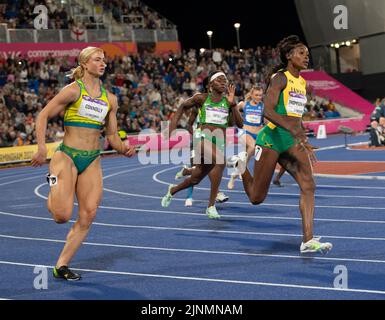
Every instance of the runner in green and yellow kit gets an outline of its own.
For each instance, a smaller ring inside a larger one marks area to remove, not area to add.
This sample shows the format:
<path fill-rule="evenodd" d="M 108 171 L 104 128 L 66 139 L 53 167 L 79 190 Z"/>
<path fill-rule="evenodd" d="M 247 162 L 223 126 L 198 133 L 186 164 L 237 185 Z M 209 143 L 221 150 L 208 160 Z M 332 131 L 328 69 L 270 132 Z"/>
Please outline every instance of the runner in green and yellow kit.
<path fill-rule="evenodd" d="M 171 121 L 169 132 L 170 135 L 175 129 L 183 113 L 190 108 L 199 108 L 199 126 L 195 131 L 193 136 L 195 151 L 194 163 L 195 167 L 192 172 L 191 176 L 177 186 L 173 185 L 169 186 L 168 193 L 162 198 L 162 207 L 168 207 L 174 195 L 180 191 L 195 185 L 199 184 L 201 180 L 211 172 L 211 189 L 209 203 L 206 213 L 209 218 L 214 219 L 220 218 L 215 206 L 216 199 L 225 166 L 225 145 L 226 129 L 232 119 L 238 127 L 242 127 L 243 121 L 234 101 L 235 87 L 229 84 L 226 75 L 222 72 L 215 72 L 210 78 L 209 85 L 210 89 L 210 93 L 196 94 L 182 103 L 177 112 Z M 225 97 L 225 92 L 228 88 L 228 95 Z"/>
<path fill-rule="evenodd" d="M 242 173 L 243 185 L 251 203 L 255 205 L 262 203 L 266 197 L 277 162 L 295 179 L 300 188 L 300 210 L 302 215 L 303 241 L 300 247 L 301 253 L 318 252 L 328 252 L 332 247 L 332 243 L 321 243 L 319 238 L 313 237 L 314 206 L 315 182 L 313 177 L 312 162 L 316 161 L 312 146 L 308 143 L 305 131 L 302 126 L 302 116 L 307 101 L 306 90 L 306 82 L 300 75 L 301 70 L 307 69 L 309 62 L 309 55 L 308 48 L 301 42 L 297 36 L 289 36 L 281 41 L 278 46 L 282 63 L 274 69 L 264 102 L 265 106 L 264 116 L 270 122 L 259 132 L 256 143 L 254 178 L 249 172 L 246 165 L 246 155 L 244 154 L 232 157 L 228 164 L 238 168 Z"/>

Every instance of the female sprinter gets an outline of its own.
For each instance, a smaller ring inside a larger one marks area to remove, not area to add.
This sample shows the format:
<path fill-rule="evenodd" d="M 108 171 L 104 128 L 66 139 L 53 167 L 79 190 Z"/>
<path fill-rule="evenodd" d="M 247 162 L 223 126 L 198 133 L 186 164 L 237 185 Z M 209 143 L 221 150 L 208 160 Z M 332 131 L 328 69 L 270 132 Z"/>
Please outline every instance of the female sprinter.
<path fill-rule="evenodd" d="M 321 243 L 319 238 L 313 236 L 315 182 L 313 177 L 312 164 L 315 159 L 312 147 L 307 141 L 307 137 L 301 125 L 303 112 L 307 101 L 306 94 L 306 82 L 300 75 L 300 71 L 306 69 L 309 63 L 309 55 L 308 48 L 301 42 L 297 36 L 289 36 L 281 41 L 278 46 L 282 63 L 275 69 L 264 100 L 265 106 L 265 111 L 264 115 L 270 122 L 259 132 L 256 145 L 254 172 L 254 178 L 249 172 L 246 165 L 247 154 L 240 156 L 234 156 L 233 165 L 238 167 L 242 174 L 244 188 L 252 204 L 256 205 L 262 203 L 266 197 L 277 162 L 295 179 L 300 188 L 300 210 L 302 217 L 303 241 L 300 247 L 300 253 L 318 252 L 325 253 L 332 249 L 332 243 Z"/>
<path fill-rule="evenodd" d="M 175 130 L 177 124 L 185 110 L 195 107 L 199 109 L 199 127 L 194 133 L 194 139 L 195 153 L 194 162 L 195 166 L 190 177 L 177 186 L 170 185 L 167 194 L 162 198 L 162 207 L 168 207 L 173 197 L 177 192 L 198 184 L 207 175 L 212 172 L 210 199 L 206 213 L 210 219 L 216 219 L 220 218 L 215 206 L 215 202 L 225 166 L 225 158 L 224 160 L 226 129 L 229 126 L 230 116 L 238 127 L 242 127 L 243 121 L 234 101 L 235 87 L 231 84 L 228 89 L 229 93 L 226 98 L 225 93 L 228 82 L 226 75 L 222 72 L 215 72 L 210 78 L 209 82 L 211 93 L 205 93 L 197 94 L 183 102 L 175 115 L 170 122 L 169 135 Z"/>
<path fill-rule="evenodd" d="M 45 144 L 45 138 L 48 119 L 54 117 L 64 110 L 65 112 L 64 119 L 65 133 L 63 143 L 59 146 L 50 163 L 47 179 L 50 186 L 50 190 L 47 203 L 48 209 L 52 215 L 55 222 L 61 224 L 69 221 L 72 215 L 75 194 L 78 201 L 78 217 L 67 236 L 66 242 L 53 271 L 54 277 L 72 281 L 80 280 L 81 276 L 69 270 L 69 264 L 87 235 L 94 218 L 102 196 L 102 172 L 100 162 L 100 151 L 99 144 L 100 130 L 105 123 L 106 129 L 106 137 L 113 149 L 126 156 L 131 157 L 136 153 L 134 147 L 129 147 L 122 143 L 117 131 L 117 124 L 116 115 L 118 107 L 117 98 L 103 87 L 99 78 L 103 75 L 106 67 L 103 50 L 95 47 L 87 47 L 81 51 L 78 60 L 80 65 L 72 71 L 72 77 L 76 80 L 60 91 L 46 106 L 37 117 L 36 126 L 38 149 L 32 160 L 32 166 L 40 166 L 46 162 L 47 150 Z"/>

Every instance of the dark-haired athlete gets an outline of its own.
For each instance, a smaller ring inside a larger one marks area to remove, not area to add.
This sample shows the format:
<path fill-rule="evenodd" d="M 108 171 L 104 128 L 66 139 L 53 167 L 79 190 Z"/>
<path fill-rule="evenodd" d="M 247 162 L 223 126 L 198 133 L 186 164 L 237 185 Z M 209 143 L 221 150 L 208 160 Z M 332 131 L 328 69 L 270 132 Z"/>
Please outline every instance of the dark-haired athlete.
<path fill-rule="evenodd" d="M 312 163 L 315 159 L 312 147 L 308 142 L 305 132 L 302 127 L 302 117 L 307 100 L 306 95 L 306 82 L 300 75 L 300 71 L 306 69 L 309 63 L 309 55 L 308 48 L 301 42 L 297 36 L 289 36 L 281 41 L 278 46 L 282 63 L 274 69 L 264 102 L 265 106 L 264 116 L 270 121 L 257 135 L 254 171 L 254 178 L 250 173 L 245 165 L 246 155 L 234 156 L 230 165 L 238 166 L 239 170 L 244 172 L 242 176 L 244 188 L 252 204 L 256 205 L 261 203 L 265 200 L 277 162 L 291 174 L 298 184 L 301 192 L 300 199 L 300 210 L 302 215 L 303 235 L 303 241 L 300 247 L 301 253 L 318 252 L 326 252 L 332 249 L 332 243 L 321 243 L 319 238 L 313 237 L 314 204 L 315 184 L 313 176 Z"/>
<path fill-rule="evenodd" d="M 172 118 L 169 131 L 170 134 L 174 131 L 183 113 L 187 110 L 194 107 L 199 109 L 199 127 L 194 133 L 195 156 L 194 161 L 195 166 L 191 176 L 177 186 L 170 185 L 167 194 L 162 198 L 162 207 L 168 207 L 174 194 L 191 186 L 196 185 L 211 171 L 214 177 L 211 182 L 211 188 L 209 204 L 206 213 L 209 218 L 215 219 L 220 218 L 215 206 L 215 200 L 217 196 L 225 164 L 224 154 L 225 150 L 225 145 L 226 129 L 229 125 L 231 116 L 238 127 L 242 127 L 243 121 L 234 101 L 235 87 L 229 84 L 226 75 L 222 72 L 215 72 L 210 78 L 209 84 L 211 91 L 210 93 L 197 94 L 182 103 L 174 117 Z M 227 86 L 229 95 L 225 96 Z"/>

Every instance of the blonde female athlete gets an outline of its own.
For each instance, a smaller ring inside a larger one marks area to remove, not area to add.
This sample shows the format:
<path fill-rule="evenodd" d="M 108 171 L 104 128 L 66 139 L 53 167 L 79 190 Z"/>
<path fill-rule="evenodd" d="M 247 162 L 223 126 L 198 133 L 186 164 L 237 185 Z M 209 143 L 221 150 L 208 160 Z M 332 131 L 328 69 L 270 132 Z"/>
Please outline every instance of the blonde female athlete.
<path fill-rule="evenodd" d="M 50 188 L 47 204 L 48 209 L 56 223 L 63 224 L 70 220 L 73 210 L 75 194 L 78 201 L 78 217 L 67 236 L 66 243 L 53 270 L 54 277 L 72 281 L 80 280 L 81 276 L 71 271 L 68 266 L 70 262 L 86 237 L 96 214 L 97 209 L 102 197 L 102 172 L 100 162 L 100 150 L 99 145 L 100 129 L 105 125 L 106 137 L 113 149 L 130 158 L 135 154 L 135 149 L 122 143 L 117 130 L 117 122 L 116 115 L 118 107 L 117 98 L 103 87 L 99 78 L 104 74 L 106 66 L 104 53 L 102 49 L 94 47 L 87 47 L 81 51 L 78 60 L 80 65 L 72 71 L 72 77 L 76 80 L 60 91 L 45 107 L 38 116 L 36 122 L 36 130 L 38 145 L 38 150 L 31 161 L 33 166 L 40 166 L 46 162 L 47 152 L 45 141 L 47 123 L 49 119 L 58 115 L 61 111 L 65 111 L 64 119 L 65 133 L 63 143 L 59 146 L 50 163 L 47 178 Z"/>
<path fill-rule="evenodd" d="M 243 113 L 243 122 L 244 124 L 242 129 L 243 133 L 240 137 L 241 139 L 246 140 L 241 142 L 244 145 L 246 145 L 246 151 L 248 155 L 247 164 L 254 154 L 255 150 L 255 145 L 258 133 L 262 129 L 264 122 L 263 114 L 264 110 L 263 97 L 263 89 L 257 86 L 253 86 L 249 93 L 245 96 L 245 101 L 241 101 L 238 105 L 239 111 Z M 233 189 L 235 180 L 240 174 L 236 169 L 231 175 L 230 179 L 228 183 L 228 189 Z"/>

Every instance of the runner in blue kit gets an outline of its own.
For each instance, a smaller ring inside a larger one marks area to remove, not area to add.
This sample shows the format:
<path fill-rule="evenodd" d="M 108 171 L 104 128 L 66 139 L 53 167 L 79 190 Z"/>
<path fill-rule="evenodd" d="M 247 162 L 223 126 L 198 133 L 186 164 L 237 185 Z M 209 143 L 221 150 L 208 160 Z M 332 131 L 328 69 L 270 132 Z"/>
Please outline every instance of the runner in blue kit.
<path fill-rule="evenodd" d="M 263 126 L 264 122 L 263 114 L 264 110 L 264 105 L 262 101 L 263 97 L 263 89 L 258 86 L 253 86 L 250 91 L 246 96 L 244 101 L 243 101 L 238 104 L 238 108 L 240 112 L 243 112 L 243 118 L 244 124 L 240 134 L 241 143 L 246 146 L 246 150 L 248 157 L 247 162 L 251 159 L 254 154 L 255 150 L 255 146 L 258 133 Z M 230 180 L 228 184 L 228 189 L 233 189 L 235 180 L 240 174 L 236 169 L 231 175 Z"/>

